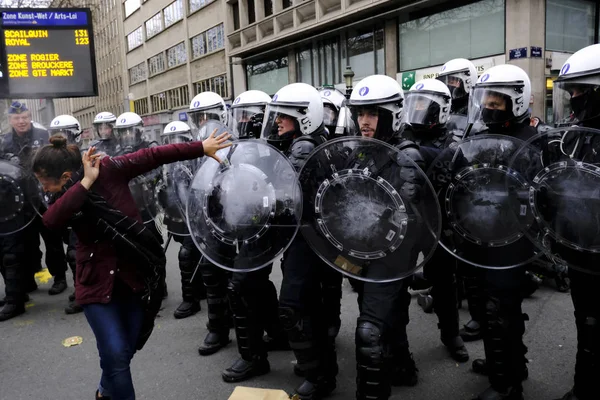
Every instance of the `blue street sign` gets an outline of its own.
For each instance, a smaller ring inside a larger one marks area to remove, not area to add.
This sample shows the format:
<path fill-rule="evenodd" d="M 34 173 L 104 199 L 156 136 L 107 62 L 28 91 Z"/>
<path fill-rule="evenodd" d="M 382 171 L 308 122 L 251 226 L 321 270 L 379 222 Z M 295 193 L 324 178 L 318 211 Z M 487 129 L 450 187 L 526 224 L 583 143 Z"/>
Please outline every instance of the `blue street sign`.
<path fill-rule="evenodd" d="M 542 48 L 540 47 L 536 47 L 532 46 L 531 49 L 531 57 L 534 58 L 542 58 Z"/>
<path fill-rule="evenodd" d="M 524 48 L 513 49 L 509 50 L 509 59 L 511 60 L 516 59 L 527 58 L 527 49 L 526 47 Z"/>

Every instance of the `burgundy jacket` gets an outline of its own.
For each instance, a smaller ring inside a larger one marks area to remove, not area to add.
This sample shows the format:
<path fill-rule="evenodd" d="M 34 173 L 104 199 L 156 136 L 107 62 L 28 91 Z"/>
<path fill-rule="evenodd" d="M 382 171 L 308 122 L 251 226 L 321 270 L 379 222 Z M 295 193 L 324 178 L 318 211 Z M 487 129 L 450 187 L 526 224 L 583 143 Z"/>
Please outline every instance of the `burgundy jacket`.
<path fill-rule="evenodd" d="M 128 264 L 119 259 L 112 241 L 98 238 L 93 229 L 87 228 L 93 223 L 84 213 L 73 227 L 78 239 L 76 249 L 76 276 L 75 281 L 76 299 L 79 304 L 106 303 L 111 300 L 116 276 L 136 293 L 142 292 L 143 281 L 136 271 L 135 265 Z M 130 179 L 150 171 L 164 164 L 201 157 L 204 153 L 201 141 L 182 144 L 175 144 L 143 149 L 133 153 L 112 158 L 106 157 L 101 160 L 99 176 L 90 189 L 105 198 L 108 204 L 127 215 L 143 222 L 128 186 Z M 87 197 L 87 190 L 78 182 L 63 194 L 43 215 L 43 222 L 49 229 L 60 230 L 67 226 L 74 215 L 79 212 Z"/>

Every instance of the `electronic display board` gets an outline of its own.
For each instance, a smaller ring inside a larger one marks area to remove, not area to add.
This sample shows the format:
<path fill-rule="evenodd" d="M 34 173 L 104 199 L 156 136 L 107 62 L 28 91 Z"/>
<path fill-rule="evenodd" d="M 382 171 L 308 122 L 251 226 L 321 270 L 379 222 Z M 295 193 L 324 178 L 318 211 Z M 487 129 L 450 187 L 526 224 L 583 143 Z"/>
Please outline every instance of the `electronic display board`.
<path fill-rule="evenodd" d="M 39 9 L 15 8 L 11 9 L 0 9 L 0 98 L 53 98 L 95 96 L 98 94 L 93 34 L 92 18 L 90 9 L 82 8 L 54 9 L 43 8 Z"/>

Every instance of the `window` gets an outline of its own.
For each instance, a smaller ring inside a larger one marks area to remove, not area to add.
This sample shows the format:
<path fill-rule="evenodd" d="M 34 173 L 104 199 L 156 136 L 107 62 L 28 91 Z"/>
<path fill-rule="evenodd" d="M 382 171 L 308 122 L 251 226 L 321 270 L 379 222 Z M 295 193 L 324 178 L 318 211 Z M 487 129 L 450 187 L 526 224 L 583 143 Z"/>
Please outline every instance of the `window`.
<path fill-rule="evenodd" d="M 285 9 L 289 7 L 291 7 L 292 3 L 292 0 L 282 0 L 282 5 L 283 9 Z"/>
<path fill-rule="evenodd" d="M 339 48 L 339 37 L 327 40 L 314 42 L 312 47 L 303 49 L 296 53 L 296 58 L 298 67 L 297 81 L 307 83 L 316 86 L 331 85 L 342 82 L 339 59 L 340 55 Z"/>
<path fill-rule="evenodd" d="M 167 62 L 168 68 L 170 68 L 186 63 L 187 59 L 187 54 L 184 41 L 177 45 L 172 47 L 167 50 Z"/>
<path fill-rule="evenodd" d="M 264 14 L 265 16 L 269 16 L 273 14 L 273 4 L 272 0 L 263 0 L 264 6 Z"/>
<path fill-rule="evenodd" d="M 141 82 L 146 79 L 147 75 L 147 71 L 146 62 L 143 62 L 129 69 L 129 74 L 130 84 L 132 85 Z"/>
<path fill-rule="evenodd" d="M 140 27 L 135 30 L 129 34 L 127 35 L 128 51 L 130 51 L 137 47 L 138 47 L 143 44 L 143 29 L 141 25 Z"/>
<path fill-rule="evenodd" d="M 133 111 L 139 115 L 149 114 L 148 103 L 148 99 L 146 98 L 142 98 L 144 99 L 134 100 L 134 110 L 131 111 Z"/>
<path fill-rule="evenodd" d="M 218 94 L 222 97 L 225 98 L 229 97 L 227 85 L 227 75 L 221 75 L 208 79 L 204 80 L 194 83 L 194 89 L 195 95 L 207 91 L 212 91 Z"/>
<path fill-rule="evenodd" d="M 189 106 L 190 101 L 189 97 L 189 93 L 187 85 L 167 91 L 167 95 L 171 110 L 172 109 L 181 108 Z"/>
<path fill-rule="evenodd" d="M 153 112 L 169 110 L 168 109 L 167 97 L 166 92 L 161 92 L 150 96 L 152 106 L 152 110 Z"/>
<path fill-rule="evenodd" d="M 206 31 L 207 41 L 207 51 L 210 52 L 220 49 L 224 48 L 224 32 L 223 23 L 217 26 L 210 29 Z"/>
<path fill-rule="evenodd" d="M 189 0 L 189 12 L 191 13 L 203 7 L 208 4 L 213 2 L 215 0 Z"/>
<path fill-rule="evenodd" d="M 125 19 L 138 9 L 140 8 L 140 0 L 126 0 L 124 4 L 125 14 Z"/>
<path fill-rule="evenodd" d="M 149 75 L 152 76 L 162 72 L 166 70 L 166 66 L 164 53 L 162 52 L 152 57 L 148 60 Z"/>
<path fill-rule="evenodd" d="M 234 30 L 236 30 L 240 29 L 240 18 L 239 7 L 239 3 L 235 2 L 232 6 L 233 20 Z"/>
<path fill-rule="evenodd" d="M 166 28 L 172 25 L 183 18 L 183 0 L 177 0 L 171 4 L 163 9 L 164 19 L 164 27 Z"/>
<path fill-rule="evenodd" d="M 384 35 L 383 28 L 365 28 L 367 29 L 353 30 L 348 32 L 344 58 L 354 71 L 357 78 L 361 78 L 375 74 L 385 74 L 384 67 L 385 63 L 384 54 Z"/>
<path fill-rule="evenodd" d="M 252 89 L 261 90 L 269 94 L 274 94 L 282 87 L 288 84 L 288 58 L 286 56 L 274 59 L 274 60 L 253 64 L 247 64 L 246 66 L 248 89 Z"/>
<path fill-rule="evenodd" d="M 255 22 L 256 20 L 255 5 L 254 0 L 247 0 L 247 1 L 248 23 L 251 24 Z"/>
<path fill-rule="evenodd" d="M 595 15 L 595 3 L 591 1 L 573 0 L 546 0 L 546 48 L 549 50 L 571 52 L 575 52 L 580 49 L 594 43 Z"/>
<path fill-rule="evenodd" d="M 148 39 L 162 31 L 162 17 L 160 12 L 156 14 L 151 18 L 145 22 L 146 30 L 146 39 Z"/>
<path fill-rule="evenodd" d="M 196 36 L 191 39 L 192 53 L 192 58 L 197 58 L 205 54 L 218 50 L 223 49 L 225 45 L 224 40 L 224 32 L 223 23 Z"/>
<path fill-rule="evenodd" d="M 451 59 L 461 57 L 469 59 L 505 53 L 505 0 L 484 0 L 479 2 L 400 24 L 399 28 L 400 46 L 400 70 L 412 70 L 418 68 L 442 64 Z M 460 41 L 461 47 L 455 44 Z"/>

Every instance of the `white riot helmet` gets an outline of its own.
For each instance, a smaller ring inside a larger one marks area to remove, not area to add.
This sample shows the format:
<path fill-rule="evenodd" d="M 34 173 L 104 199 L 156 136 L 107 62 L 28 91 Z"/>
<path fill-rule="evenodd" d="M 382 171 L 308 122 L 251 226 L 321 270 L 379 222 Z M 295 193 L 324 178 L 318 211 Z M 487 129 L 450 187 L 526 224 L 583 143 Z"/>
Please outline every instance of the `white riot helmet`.
<path fill-rule="evenodd" d="M 469 96 L 471 90 L 477 81 L 477 72 L 476 68 L 472 62 L 463 58 L 458 58 L 446 62 L 441 68 L 437 79 L 444 83 L 449 88 L 452 98 L 455 99 L 463 98 Z"/>
<path fill-rule="evenodd" d="M 50 126 L 48 130 L 50 136 L 61 135 L 66 138 L 69 144 L 75 144 L 79 145 L 81 138 L 82 131 L 81 126 L 78 120 L 74 117 L 70 115 L 61 115 L 56 117 L 51 121 Z"/>
<path fill-rule="evenodd" d="M 449 88 L 443 83 L 436 79 L 424 79 L 415 83 L 405 95 L 404 112 L 404 122 L 409 124 L 416 129 L 431 129 L 445 125 L 449 118 L 451 105 L 451 94 Z"/>
<path fill-rule="evenodd" d="M 188 117 L 192 128 L 197 129 L 204 121 L 211 120 L 216 120 L 227 126 L 228 122 L 228 111 L 225 103 L 222 97 L 216 93 L 208 91 L 196 95 L 192 100 L 188 112 Z"/>
<path fill-rule="evenodd" d="M 562 67 L 558 77 L 554 82 L 553 94 L 554 122 L 556 126 L 580 124 L 597 128 L 599 124 L 595 119 L 600 116 L 600 43 L 586 47 L 573 54 Z"/>
<path fill-rule="evenodd" d="M 113 132 L 116 120 L 115 115 L 109 112 L 101 112 L 95 116 L 93 123 L 94 133 L 97 139 L 102 140 L 108 140 L 113 138 Z"/>
<path fill-rule="evenodd" d="M 318 91 L 321 96 L 324 110 L 324 124 L 329 130 L 331 135 L 335 133 L 341 109 L 344 105 L 346 98 L 342 92 L 334 88 L 323 88 Z"/>
<path fill-rule="evenodd" d="M 470 96 L 469 109 L 469 123 L 483 122 L 489 128 L 509 126 L 511 122 L 522 122 L 530 116 L 528 111 L 531 92 L 531 84 L 527 73 L 517 66 L 507 64 L 493 67 L 485 71 L 483 75 L 479 78 Z"/>
<path fill-rule="evenodd" d="M 133 112 L 125 112 L 117 117 L 114 134 L 118 140 L 122 150 L 127 153 L 132 151 L 143 142 L 143 122 L 141 117 L 137 114 Z"/>
<path fill-rule="evenodd" d="M 264 118 L 266 107 L 271 101 L 271 97 L 265 92 L 257 90 L 250 90 L 240 94 L 233 102 L 231 106 L 232 117 L 231 120 L 231 128 L 234 137 L 242 139 L 247 138 L 259 138 L 262 130 L 262 125 Z"/>
<path fill-rule="evenodd" d="M 182 121 L 173 121 L 166 125 L 161 136 L 161 140 L 164 145 L 170 144 L 181 143 L 187 143 L 193 141 L 193 137 L 190 126 Z"/>
<path fill-rule="evenodd" d="M 261 135 L 262 138 L 272 142 L 287 142 L 303 135 L 308 135 L 315 134 L 323 125 L 323 108 L 321 98 L 317 90 L 313 87 L 304 83 L 293 83 L 285 86 L 278 91 L 273 97 L 272 102 L 266 107 L 265 119 Z"/>
<path fill-rule="evenodd" d="M 394 79 L 385 75 L 372 75 L 361 80 L 357 86 L 353 89 L 348 103 L 354 123 L 358 131 L 353 133 L 386 141 L 390 140 L 394 134 L 400 130 L 402 119 L 404 95 L 400 84 Z M 364 121 L 362 117 L 368 115 L 377 116 L 377 121 L 376 126 L 372 126 Z"/>

